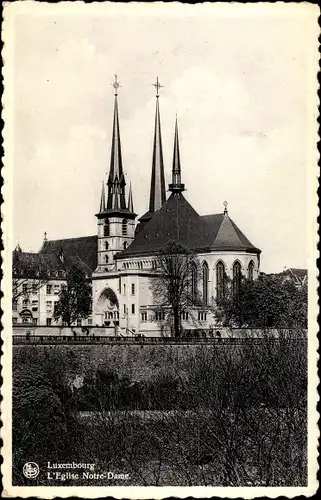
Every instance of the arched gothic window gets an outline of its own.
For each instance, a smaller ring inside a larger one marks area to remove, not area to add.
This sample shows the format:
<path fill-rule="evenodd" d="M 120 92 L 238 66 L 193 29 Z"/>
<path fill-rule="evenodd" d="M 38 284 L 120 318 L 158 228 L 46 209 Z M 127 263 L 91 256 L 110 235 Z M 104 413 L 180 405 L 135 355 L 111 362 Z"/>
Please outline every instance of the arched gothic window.
<path fill-rule="evenodd" d="M 105 237 L 110 235 L 110 227 L 109 220 L 107 219 L 105 219 L 104 224 L 104 235 Z"/>
<path fill-rule="evenodd" d="M 209 274 L 209 270 L 208 265 L 205 261 L 202 266 L 202 272 L 203 292 L 203 301 L 204 305 L 207 305 L 208 303 L 208 288 Z"/>
<path fill-rule="evenodd" d="M 240 289 L 241 275 L 242 274 L 241 270 L 241 266 L 240 262 L 236 261 L 233 266 L 233 292 L 237 294 L 238 293 Z"/>
<path fill-rule="evenodd" d="M 191 298 L 192 302 L 196 302 L 197 298 L 197 268 L 195 263 L 192 263 L 191 266 Z"/>
<path fill-rule="evenodd" d="M 223 262 L 219 261 L 216 266 L 216 297 L 218 301 L 224 299 L 225 293 L 225 267 Z"/>
<path fill-rule="evenodd" d="M 249 280 L 253 280 L 254 278 L 254 262 L 251 260 L 248 266 L 248 278 Z"/>
<path fill-rule="evenodd" d="M 125 219 L 123 219 L 122 224 L 122 235 L 125 236 L 127 235 L 127 220 Z"/>

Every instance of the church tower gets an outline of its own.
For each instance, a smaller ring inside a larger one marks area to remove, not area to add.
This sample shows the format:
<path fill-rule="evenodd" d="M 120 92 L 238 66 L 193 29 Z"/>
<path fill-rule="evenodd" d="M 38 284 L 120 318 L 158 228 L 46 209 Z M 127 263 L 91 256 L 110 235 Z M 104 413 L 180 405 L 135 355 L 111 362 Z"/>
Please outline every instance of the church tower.
<path fill-rule="evenodd" d="M 140 230 L 145 224 L 151 220 L 155 212 L 159 210 L 166 200 L 165 180 L 164 171 L 163 155 L 161 129 L 159 103 L 159 89 L 162 88 L 157 77 L 156 83 L 152 84 L 156 89 L 156 109 L 155 116 L 154 139 L 153 144 L 152 167 L 152 171 L 150 188 L 149 209 L 140 219 L 140 223 L 137 229 Z"/>
<path fill-rule="evenodd" d="M 101 272 L 112 271 L 115 267 L 115 263 L 114 258 L 115 254 L 127 248 L 134 238 L 136 214 L 134 212 L 131 186 L 129 192 L 128 201 L 126 204 L 125 191 L 126 182 L 123 171 L 121 146 L 119 126 L 118 105 L 118 93 L 119 83 L 115 74 L 115 81 L 113 84 L 115 97 L 110 167 L 107 185 L 108 191 L 106 200 L 105 187 L 104 182 L 102 188 L 100 206 L 99 212 L 96 216 L 98 220 L 98 264 L 96 272 Z"/>

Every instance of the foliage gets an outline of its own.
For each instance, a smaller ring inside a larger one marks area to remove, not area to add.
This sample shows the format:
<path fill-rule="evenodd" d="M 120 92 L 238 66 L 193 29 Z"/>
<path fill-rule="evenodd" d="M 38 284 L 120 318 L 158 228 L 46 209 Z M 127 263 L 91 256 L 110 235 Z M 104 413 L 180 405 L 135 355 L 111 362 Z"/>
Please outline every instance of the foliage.
<path fill-rule="evenodd" d="M 263 275 L 256 280 L 249 280 L 243 277 L 240 282 L 238 293 L 233 293 L 233 288 L 229 282 L 225 292 L 225 297 L 213 306 L 213 311 L 218 321 L 225 326 L 244 328 L 307 328 L 307 286 L 297 288 L 292 281 L 283 281 L 278 277 Z"/>
<path fill-rule="evenodd" d="M 182 332 L 181 321 L 181 315 L 183 311 L 191 310 L 197 299 L 192 293 L 192 267 L 193 265 L 196 273 L 196 282 L 198 282 L 199 270 L 194 254 L 181 245 L 171 241 L 159 254 L 157 260 L 157 275 L 151 279 L 150 286 L 155 304 L 161 307 L 165 314 L 165 323 L 170 326 L 171 330 L 175 337 L 180 337 Z"/>
<path fill-rule="evenodd" d="M 92 372 L 87 371 L 83 386 L 73 386 L 72 392 L 67 378 L 79 373 L 79 362 L 69 353 L 64 362 L 59 355 L 59 349 L 45 348 L 43 356 L 33 348 L 19 350 L 20 356 L 14 355 L 13 390 L 14 427 L 13 456 L 15 477 L 22 481 L 21 466 L 26 460 L 36 460 L 40 465 L 48 460 L 95 463 L 101 472 L 111 470 L 130 473 L 130 485 L 231 486 L 300 486 L 306 485 L 307 457 L 307 348 L 305 341 L 295 342 L 290 339 L 273 340 L 263 339 L 259 345 L 250 343 L 239 346 L 198 346 L 185 352 L 183 359 L 174 358 L 169 372 L 138 381 L 121 374 L 110 368 L 99 367 Z M 87 409 L 97 410 L 85 418 L 73 413 L 81 401 L 88 404 Z"/>
<path fill-rule="evenodd" d="M 12 254 L 12 300 L 17 301 L 22 296 L 27 299 L 31 293 L 35 293 L 47 283 L 50 279 L 47 267 L 44 259 L 39 258 L 36 266 L 35 263 L 25 258 L 25 254 L 19 249 L 15 249 Z"/>
<path fill-rule="evenodd" d="M 66 368 L 65 363 L 57 351 L 49 350 L 40 355 L 36 351 L 23 352 L 18 355 L 14 351 L 13 356 L 13 390 L 12 394 L 13 412 L 13 479 L 21 484 L 26 481 L 22 474 L 22 468 L 24 463 L 30 460 L 37 462 L 43 470 L 47 460 L 69 458 L 73 446 L 79 446 L 80 428 L 73 417 L 72 398 L 72 393 L 65 380 L 64 375 Z M 72 369 L 73 359 L 68 359 L 68 368 Z"/>
<path fill-rule="evenodd" d="M 59 296 L 59 300 L 56 304 L 53 317 L 56 322 L 61 318 L 63 323 L 66 323 L 69 327 L 79 319 L 87 318 L 91 314 L 92 298 L 91 283 L 88 281 L 84 272 L 76 266 L 72 266 L 66 273 L 66 284 L 61 285 L 61 290 Z"/>

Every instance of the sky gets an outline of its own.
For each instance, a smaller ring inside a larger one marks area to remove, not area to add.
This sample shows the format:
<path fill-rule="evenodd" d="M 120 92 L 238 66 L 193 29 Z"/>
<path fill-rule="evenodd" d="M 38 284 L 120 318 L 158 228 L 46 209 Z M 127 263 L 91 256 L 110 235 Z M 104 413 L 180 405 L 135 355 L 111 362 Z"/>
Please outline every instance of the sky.
<path fill-rule="evenodd" d="M 228 201 L 229 215 L 254 245 L 262 249 L 261 270 L 268 272 L 281 271 L 286 267 L 307 267 L 308 243 L 311 226 L 307 209 L 309 194 L 313 196 L 313 140 L 316 127 L 317 13 L 312 4 L 265 4 L 269 9 L 227 3 L 223 10 L 214 6 L 176 6 L 130 5 L 86 4 L 86 12 L 78 2 L 65 9 L 60 4 L 52 5 L 38 3 L 38 9 L 25 9 L 13 16 L 12 54 L 13 70 L 13 244 L 19 243 L 24 251 L 39 251 L 46 230 L 49 240 L 97 234 L 96 215 L 99 209 L 102 180 L 106 181 L 109 167 L 114 96 L 112 84 L 116 73 L 121 86 L 119 93 L 119 115 L 124 169 L 127 183 L 132 183 L 135 212 L 141 215 L 148 209 L 155 107 L 155 89 L 152 85 L 158 76 L 163 87 L 160 91 L 160 106 L 166 182 L 170 182 L 175 116 L 177 112 L 179 129 L 182 179 L 186 186 L 185 196 L 199 214 L 222 213 L 224 200 Z"/>

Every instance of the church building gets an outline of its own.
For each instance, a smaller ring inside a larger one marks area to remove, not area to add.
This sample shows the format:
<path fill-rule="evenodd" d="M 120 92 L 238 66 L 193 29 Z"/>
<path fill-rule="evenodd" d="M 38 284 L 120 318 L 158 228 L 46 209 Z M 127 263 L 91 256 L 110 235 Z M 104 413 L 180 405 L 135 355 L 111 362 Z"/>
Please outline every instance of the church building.
<path fill-rule="evenodd" d="M 169 196 L 166 195 L 161 128 L 159 93 L 160 83 L 156 82 L 156 104 L 149 204 L 145 213 L 137 219 L 131 186 L 126 186 L 122 157 L 118 103 L 118 85 L 117 78 L 114 83 L 114 110 L 109 172 L 106 185 L 103 181 L 97 221 L 97 235 L 63 240 L 45 240 L 38 256 L 51 255 L 61 267 L 62 255 L 65 261 L 75 258 L 82 262 L 92 283 L 93 303 L 92 316 L 88 322 L 94 326 L 103 326 L 113 334 L 131 335 L 139 333 L 148 336 L 169 335 L 162 325 L 164 310 L 154 303 L 150 287 L 151 281 L 157 274 L 157 257 L 162 249 L 172 242 L 178 243 L 194 253 L 201 269 L 201 279 L 197 285 L 201 299 L 191 323 L 188 310 L 182 313 L 182 326 L 184 330 L 194 329 L 209 330 L 215 326 L 215 320 L 210 308 L 223 294 L 225 276 L 236 279 L 242 275 L 255 280 L 259 274 L 260 250 L 253 245 L 229 217 L 226 202 L 222 214 L 199 215 L 184 197 L 185 186 L 183 182 L 184 167 L 181 163 L 178 124 L 177 117 L 175 123 L 171 182 L 168 187 Z"/>

